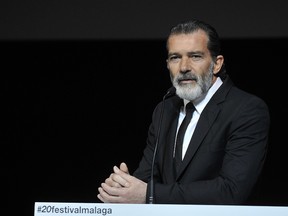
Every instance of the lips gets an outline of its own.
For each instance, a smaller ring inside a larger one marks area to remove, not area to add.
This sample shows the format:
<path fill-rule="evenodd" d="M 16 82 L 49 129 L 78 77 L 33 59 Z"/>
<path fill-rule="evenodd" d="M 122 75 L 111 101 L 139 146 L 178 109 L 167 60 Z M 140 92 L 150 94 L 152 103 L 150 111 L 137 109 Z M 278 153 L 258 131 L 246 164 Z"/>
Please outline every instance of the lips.
<path fill-rule="evenodd" d="M 190 82 L 195 81 L 196 82 L 197 81 L 196 78 L 181 78 L 177 80 L 180 82 Z"/>

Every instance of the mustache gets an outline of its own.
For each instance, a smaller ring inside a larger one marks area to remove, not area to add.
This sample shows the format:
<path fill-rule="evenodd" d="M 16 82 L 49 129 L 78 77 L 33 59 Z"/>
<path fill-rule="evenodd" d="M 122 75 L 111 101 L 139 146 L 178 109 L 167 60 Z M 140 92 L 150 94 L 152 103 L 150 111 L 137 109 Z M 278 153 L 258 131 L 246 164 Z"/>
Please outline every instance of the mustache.
<path fill-rule="evenodd" d="M 177 77 L 177 81 L 180 82 L 186 80 L 193 80 L 197 82 L 198 80 L 198 78 L 195 74 L 191 73 L 184 73 L 186 74 L 181 74 L 178 76 Z"/>

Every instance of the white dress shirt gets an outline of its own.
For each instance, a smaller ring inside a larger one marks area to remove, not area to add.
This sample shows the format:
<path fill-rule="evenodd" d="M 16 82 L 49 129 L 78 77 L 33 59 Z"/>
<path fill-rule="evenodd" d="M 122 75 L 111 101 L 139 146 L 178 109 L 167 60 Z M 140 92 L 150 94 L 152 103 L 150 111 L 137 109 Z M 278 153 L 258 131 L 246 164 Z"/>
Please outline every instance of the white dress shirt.
<path fill-rule="evenodd" d="M 223 82 L 222 81 L 218 76 L 215 82 L 208 91 L 206 95 L 199 101 L 195 100 L 193 103 L 195 107 L 195 110 L 192 117 L 191 121 L 188 126 L 184 136 L 182 154 L 182 159 L 183 159 L 187 150 L 194 131 L 201 114 L 207 104 L 211 98 Z M 183 108 L 180 112 L 178 122 L 177 134 L 178 132 L 178 130 L 185 116 L 185 109 Z M 184 99 L 184 103 L 185 107 L 186 105 L 189 101 L 188 101 Z"/>

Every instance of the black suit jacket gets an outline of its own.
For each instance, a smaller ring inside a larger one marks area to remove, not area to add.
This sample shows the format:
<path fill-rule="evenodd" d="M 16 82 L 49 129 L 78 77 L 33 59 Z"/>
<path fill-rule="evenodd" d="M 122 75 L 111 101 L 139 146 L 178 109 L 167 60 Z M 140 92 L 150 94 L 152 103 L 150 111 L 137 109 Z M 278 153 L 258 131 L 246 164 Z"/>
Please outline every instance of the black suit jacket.
<path fill-rule="evenodd" d="M 144 150 L 139 166 L 135 171 L 133 175 L 148 183 L 147 200 L 150 193 L 151 165 L 157 137 L 157 131 L 161 122 L 161 128 L 154 168 L 154 203 L 211 204 L 243 204 L 249 196 L 261 172 L 265 158 L 267 149 L 270 119 L 268 107 L 264 101 L 258 97 L 243 91 L 236 87 L 228 76 L 227 76 L 222 85 L 213 96 L 202 112 L 184 158 L 178 176 L 173 171 L 173 160 L 172 155 L 177 125 L 178 117 L 182 101 L 178 96 L 174 96 L 163 101 L 158 104 L 153 112 L 152 121 L 148 131 L 147 144 Z M 160 119 L 161 108 L 164 104 L 164 109 L 162 121 Z"/>

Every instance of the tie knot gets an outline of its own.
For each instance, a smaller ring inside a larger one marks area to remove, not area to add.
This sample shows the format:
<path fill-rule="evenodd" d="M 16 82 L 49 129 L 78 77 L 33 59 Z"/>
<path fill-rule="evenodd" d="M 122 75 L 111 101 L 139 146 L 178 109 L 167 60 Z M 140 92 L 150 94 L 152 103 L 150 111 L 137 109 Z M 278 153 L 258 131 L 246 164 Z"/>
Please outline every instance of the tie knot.
<path fill-rule="evenodd" d="M 189 112 L 190 113 L 194 111 L 195 109 L 195 108 L 192 102 L 188 102 L 190 103 L 187 103 L 185 109 L 187 114 Z"/>

